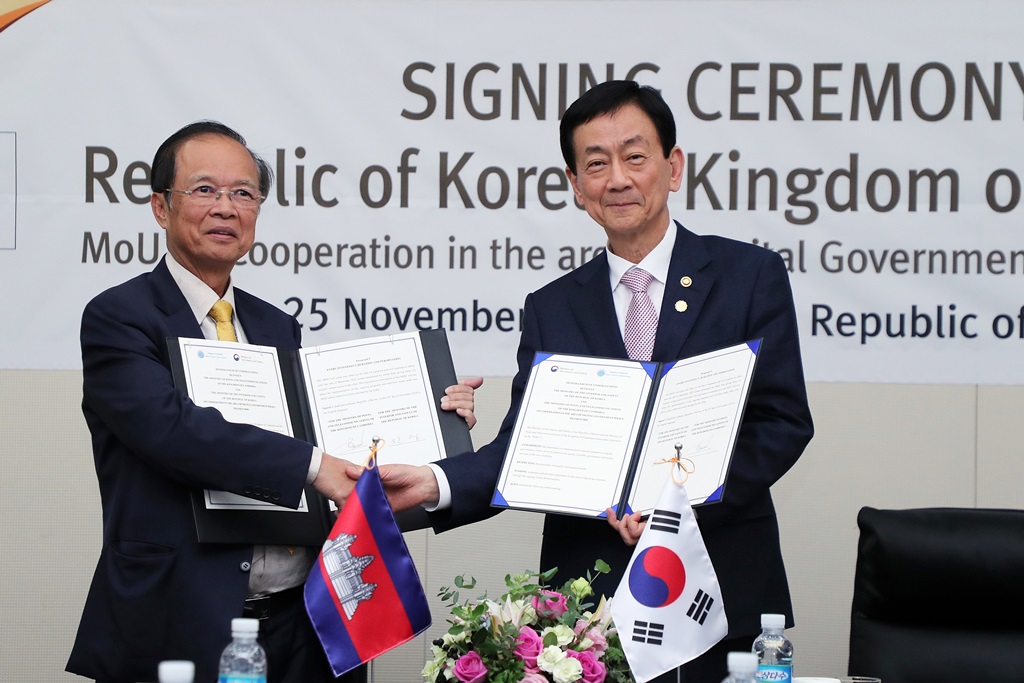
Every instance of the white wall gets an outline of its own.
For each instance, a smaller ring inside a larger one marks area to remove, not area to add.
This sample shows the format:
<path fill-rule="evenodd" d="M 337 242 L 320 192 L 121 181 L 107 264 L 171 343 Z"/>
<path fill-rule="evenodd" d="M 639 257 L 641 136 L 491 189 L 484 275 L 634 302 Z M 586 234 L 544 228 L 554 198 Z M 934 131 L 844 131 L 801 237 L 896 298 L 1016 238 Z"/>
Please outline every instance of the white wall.
<path fill-rule="evenodd" d="M 857 540 L 856 513 L 864 505 L 885 508 L 933 506 L 1024 507 L 1024 462 L 1017 449 L 1023 435 L 1024 387 L 854 384 L 812 384 L 809 388 L 817 434 L 802 459 L 774 490 L 798 623 L 791 635 L 796 647 L 798 672 L 804 676 L 845 674 L 849 615 Z M 7 474 L 4 496 L 0 496 L 0 574 L 0 602 L 5 616 L 0 622 L 0 656 L 5 680 L 33 683 L 82 680 L 63 672 L 99 549 L 101 515 L 87 432 L 79 409 L 81 373 L 59 371 L 1 371 L 0 376 L 0 449 Z M 506 572 L 537 567 L 541 516 L 532 513 L 507 512 L 487 522 L 437 536 L 426 530 L 406 535 L 435 611 L 434 625 L 426 635 L 378 660 L 372 672 L 377 683 L 417 682 L 430 640 L 446 629 L 437 590 L 461 573 L 473 574 L 492 595 L 500 594 Z M 477 444 L 491 438 L 507 407 L 509 378 L 490 378 L 477 396 L 481 423 L 473 433 Z"/>

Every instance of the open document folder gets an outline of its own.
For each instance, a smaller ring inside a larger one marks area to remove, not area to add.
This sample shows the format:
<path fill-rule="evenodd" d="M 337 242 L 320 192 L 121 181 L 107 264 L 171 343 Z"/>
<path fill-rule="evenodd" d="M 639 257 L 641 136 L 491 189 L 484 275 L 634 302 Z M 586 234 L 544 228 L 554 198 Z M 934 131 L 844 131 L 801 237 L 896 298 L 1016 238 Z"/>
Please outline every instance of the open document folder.
<path fill-rule="evenodd" d="M 688 473 L 685 483 L 692 505 L 718 502 L 722 497 L 761 342 L 756 340 L 670 363 L 660 363 L 537 352 L 495 491 L 492 506 L 585 516 L 603 516 L 610 506 L 620 515 L 636 511 L 646 514 L 653 509 L 665 480 L 671 476 L 677 458 Z"/>
<path fill-rule="evenodd" d="M 204 339 L 176 338 L 168 340 L 175 383 L 197 406 L 217 408 L 228 421 L 250 424 L 315 444 L 331 455 L 362 463 L 375 436 L 385 443 L 378 463 L 422 464 L 473 449 L 466 422 L 455 413 L 439 410 L 446 387 L 457 382 L 445 331 L 440 329 L 389 335 L 292 350 Z M 196 489 L 192 495 L 200 542 L 235 542 L 295 545 L 320 545 L 332 526 L 328 503 L 308 485 L 298 511 L 230 492 Z M 399 521 L 406 531 L 426 525 L 411 515 Z"/>

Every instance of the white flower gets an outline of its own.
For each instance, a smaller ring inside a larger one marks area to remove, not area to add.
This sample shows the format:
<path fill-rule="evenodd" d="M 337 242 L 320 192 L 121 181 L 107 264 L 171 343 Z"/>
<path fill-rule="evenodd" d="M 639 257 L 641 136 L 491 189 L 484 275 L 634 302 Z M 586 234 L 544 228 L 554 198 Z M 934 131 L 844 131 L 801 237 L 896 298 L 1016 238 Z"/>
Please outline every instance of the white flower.
<path fill-rule="evenodd" d="M 519 627 L 533 623 L 537 617 L 536 612 L 532 605 L 524 600 L 519 600 L 513 601 L 509 598 L 506 599 L 505 609 L 509 617 L 509 621 L 516 626 Z"/>
<path fill-rule="evenodd" d="M 607 631 L 612 620 L 611 607 L 611 600 L 602 596 L 596 611 L 589 619 L 590 622 L 599 628 L 601 632 Z"/>
<path fill-rule="evenodd" d="M 585 598 L 593 593 L 590 583 L 587 579 L 581 577 L 572 582 L 570 589 L 573 594 L 579 599 Z"/>
<path fill-rule="evenodd" d="M 432 659 L 426 663 L 421 673 L 426 683 L 434 683 L 437 679 L 438 674 L 443 670 L 446 680 L 454 680 L 453 670 L 456 660 L 447 657 L 447 652 L 438 646 L 432 645 L 431 647 Z"/>
<path fill-rule="evenodd" d="M 506 597 L 505 603 L 501 604 L 488 600 L 484 602 L 493 621 L 503 624 L 507 623 L 519 627 L 529 624 L 536 620 L 536 612 L 532 606 L 522 600 L 512 601 L 510 597 Z"/>
<path fill-rule="evenodd" d="M 545 648 L 541 654 L 537 658 L 537 665 L 540 670 L 551 673 L 556 665 L 563 660 L 567 659 L 567 655 L 557 646 L 552 645 Z"/>
<path fill-rule="evenodd" d="M 559 647 L 563 647 L 569 644 L 575 639 L 576 635 L 570 627 L 563 624 L 544 628 L 540 635 L 543 641 L 549 633 L 553 633 L 557 639 L 556 643 Z"/>
<path fill-rule="evenodd" d="M 426 663 L 421 672 L 422 677 L 426 683 L 434 683 L 440 670 L 441 663 L 439 663 L 435 658 Z"/>
<path fill-rule="evenodd" d="M 566 657 L 555 664 L 551 671 L 555 683 L 572 683 L 578 680 L 582 677 L 582 665 L 580 661 L 574 658 Z"/>
<path fill-rule="evenodd" d="M 502 605 L 492 600 L 484 600 L 483 604 L 487 609 L 487 613 L 485 617 L 489 616 L 491 620 L 500 624 L 504 624 L 507 620 L 502 614 Z"/>
<path fill-rule="evenodd" d="M 456 635 L 447 632 L 442 635 L 442 641 L 445 647 L 450 647 L 454 644 L 463 642 L 467 640 L 469 636 L 468 630 L 463 630 L 460 634 Z"/>

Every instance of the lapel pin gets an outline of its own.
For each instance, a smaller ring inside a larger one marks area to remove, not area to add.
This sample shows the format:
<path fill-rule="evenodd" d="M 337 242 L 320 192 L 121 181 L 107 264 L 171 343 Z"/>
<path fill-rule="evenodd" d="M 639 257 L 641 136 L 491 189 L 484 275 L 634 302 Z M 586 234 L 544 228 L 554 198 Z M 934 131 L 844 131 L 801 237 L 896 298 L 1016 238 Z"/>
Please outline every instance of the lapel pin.
<path fill-rule="evenodd" d="M 692 278 L 689 276 L 683 276 L 680 281 L 680 284 L 684 287 L 690 287 L 692 284 Z"/>
<path fill-rule="evenodd" d="M 679 300 L 675 302 L 675 310 L 678 312 L 684 312 L 687 310 L 688 306 L 687 302 L 683 300 Z"/>

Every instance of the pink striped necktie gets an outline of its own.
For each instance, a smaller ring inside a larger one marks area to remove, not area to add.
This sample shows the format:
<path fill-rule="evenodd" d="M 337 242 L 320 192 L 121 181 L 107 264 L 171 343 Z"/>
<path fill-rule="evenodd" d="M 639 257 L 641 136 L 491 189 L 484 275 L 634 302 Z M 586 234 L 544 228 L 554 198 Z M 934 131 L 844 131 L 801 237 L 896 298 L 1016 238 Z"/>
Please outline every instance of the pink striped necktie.
<path fill-rule="evenodd" d="M 651 358 L 657 329 L 658 317 L 651 299 L 646 291 L 653 280 L 653 275 L 639 268 L 633 268 L 621 277 L 620 282 L 628 287 L 633 293 L 626 315 L 624 335 L 624 342 L 629 358 L 635 360 L 649 361 Z"/>

